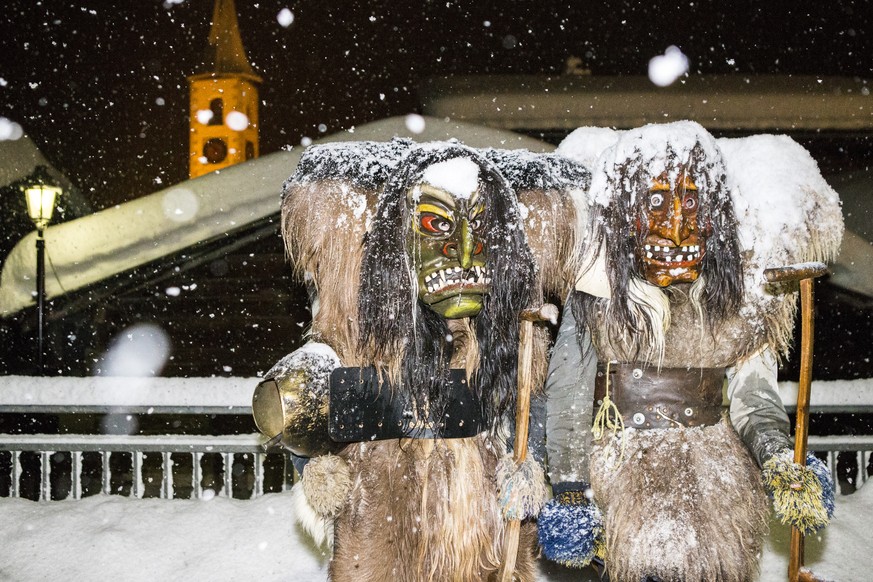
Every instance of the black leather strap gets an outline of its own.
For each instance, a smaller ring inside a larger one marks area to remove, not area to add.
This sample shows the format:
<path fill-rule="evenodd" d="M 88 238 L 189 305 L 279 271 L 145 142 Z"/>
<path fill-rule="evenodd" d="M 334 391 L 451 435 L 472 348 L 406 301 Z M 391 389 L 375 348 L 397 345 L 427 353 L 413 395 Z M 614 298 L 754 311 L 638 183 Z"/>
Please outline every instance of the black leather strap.
<path fill-rule="evenodd" d="M 479 404 L 467 383 L 465 371 L 460 369 L 450 370 L 449 380 L 444 388 L 449 395 L 445 409 L 441 411 L 430 411 L 429 418 L 416 418 L 414 403 L 384 378 L 380 382 L 374 368 L 342 367 L 333 370 L 330 380 L 329 433 L 332 440 L 339 442 L 354 442 L 403 438 L 465 438 L 475 436 L 486 429 Z"/>

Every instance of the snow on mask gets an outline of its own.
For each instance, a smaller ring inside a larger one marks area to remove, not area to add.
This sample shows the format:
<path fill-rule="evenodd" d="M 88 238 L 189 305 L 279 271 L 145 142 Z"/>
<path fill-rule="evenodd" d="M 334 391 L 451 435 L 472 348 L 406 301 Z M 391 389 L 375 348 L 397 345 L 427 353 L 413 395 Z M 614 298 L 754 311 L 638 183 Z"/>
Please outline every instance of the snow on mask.
<path fill-rule="evenodd" d="M 479 190 L 479 166 L 468 158 L 458 157 L 431 165 L 424 171 L 421 181 L 451 194 L 458 199 L 469 199 Z"/>

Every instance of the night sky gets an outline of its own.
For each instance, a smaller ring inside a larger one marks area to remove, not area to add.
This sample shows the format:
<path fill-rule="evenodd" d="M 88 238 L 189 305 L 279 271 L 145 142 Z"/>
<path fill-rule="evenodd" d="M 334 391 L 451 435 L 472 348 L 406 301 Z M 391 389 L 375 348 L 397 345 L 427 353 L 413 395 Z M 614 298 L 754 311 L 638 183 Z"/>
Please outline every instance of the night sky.
<path fill-rule="evenodd" d="M 568 56 L 581 56 L 594 74 L 646 74 L 648 59 L 677 44 L 691 61 L 690 74 L 773 73 L 840 75 L 873 79 L 873 5 L 865 1 L 766 2 L 760 1 L 666 3 L 632 0 L 611 2 L 576 0 L 429 2 L 373 2 L 237 0 L 241 33 L 251 63 L 264 80 L 261 90 L 261 154 L 363 123 L 418 110 L 417 84 L 428 76 L 453 74 L 560 73 Z M 4 0 L 0 22 L 0 115 L 23 126 L 49 160 L 80 187 L 96 208 L 128 200 L 184 180 L 187 176 L 187 77 L 198 69 L 205 48 L 213 7 L 213 0 L 85 0 Z M 283 7 L 293 11 L 294 22 L 285 29 L 276 19 Z"/>

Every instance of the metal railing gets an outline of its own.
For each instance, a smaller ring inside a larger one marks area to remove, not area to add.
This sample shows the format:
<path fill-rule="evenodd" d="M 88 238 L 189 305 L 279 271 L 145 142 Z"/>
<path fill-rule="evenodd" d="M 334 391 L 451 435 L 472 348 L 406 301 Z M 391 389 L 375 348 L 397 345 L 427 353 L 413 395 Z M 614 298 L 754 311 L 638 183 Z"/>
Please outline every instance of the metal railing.
<path fill-rule="evenodd" d="M 826 435 L 810 434 L 808 447 L 811 452 L 827 453 L 827 463 L 839 493 L 851 492 L 869 479 L 871 472 L 871 451 L 873 451 L 873 434 Z M 873 378 L 847 381 L 813 381 L 810 404 L 810 413 L 816 414 L 866 415 L 873 418 Z M 798 386 L 796 382 L 779 382 L 779 392 L 787 411 L 791 414 L 796 407 Z"/>
<path fill-rule="evenodd" d="M 873 435 L 849 435 L 847 436 L 809 436 L 809 448 L 810 452 L 827 454 L 827 464 L 839 492 L 844 492 L 839 485 L 841 481 L 847 480 L 854 486 L 849 490 L 859 487 L 870 478 L 871 468 L 871 451 L 873 451 Z M 853 457 L 850 453 L 854 453 Z"/>
<path fill-rule="evenodd" d="M 259 434 L 214 436 L 204 435 L 0 435 L 0 464 L 0 496 L 5 492 L 12 497 L 20 497 L 26 488 L 21 482 L 35 482 L 36 499 L 45 500 L 70 498 L 77 499 L 89 494 L 126 494 L 133 497 L 186 498 L 207 498 L 214 495 L 247 499 L 258 497 L 268 492 L 285 491 L 293 481 L 293 467 L 284 453 L 264 453 Z M 271 486 L 265 489 L 267 480 Z"/>

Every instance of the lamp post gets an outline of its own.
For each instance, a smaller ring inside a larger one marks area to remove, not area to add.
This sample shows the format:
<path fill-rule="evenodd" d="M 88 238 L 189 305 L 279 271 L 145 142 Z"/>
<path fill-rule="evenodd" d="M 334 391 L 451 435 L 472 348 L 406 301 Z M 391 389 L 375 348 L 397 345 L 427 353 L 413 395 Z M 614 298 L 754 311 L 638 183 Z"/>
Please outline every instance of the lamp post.
<path fill-rule="evenodd" d="M 50 222 L 54 211 L 56 198 L 62 193 L 62 189 L 49 174 L 45 166 L 39 164 L 21 187 L 25 195 L 28 214 L 37 229 L 36 253 L 36 273 L 37 281 L 36 285 L 38 324 L 38 371 L 40 376 L 44 374 L 45 353 L 44 348 L 45 310 L 46 295 L 45 288 L 45 240 L 43 236 L 44 230 Z"/>

